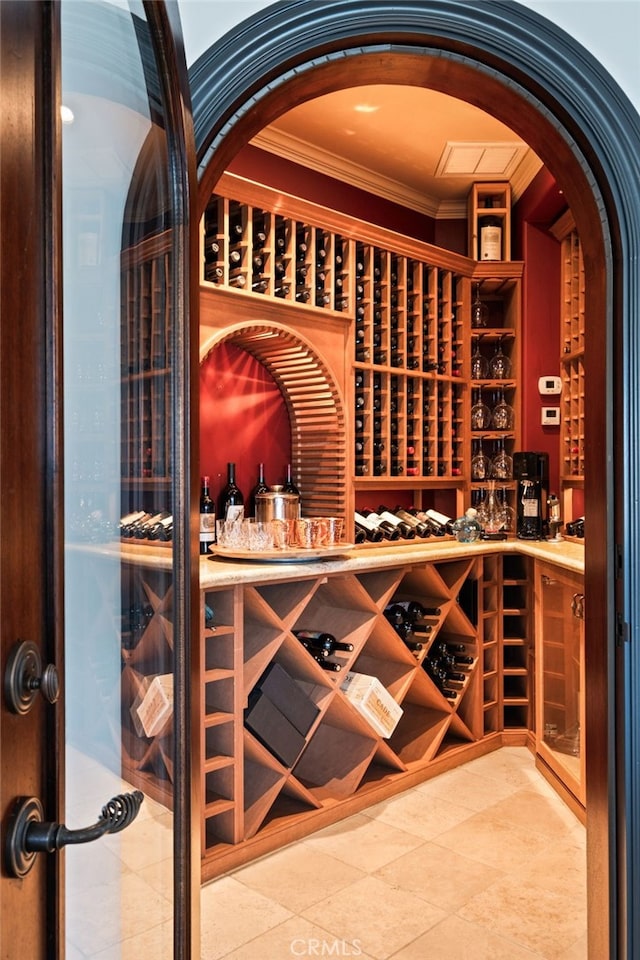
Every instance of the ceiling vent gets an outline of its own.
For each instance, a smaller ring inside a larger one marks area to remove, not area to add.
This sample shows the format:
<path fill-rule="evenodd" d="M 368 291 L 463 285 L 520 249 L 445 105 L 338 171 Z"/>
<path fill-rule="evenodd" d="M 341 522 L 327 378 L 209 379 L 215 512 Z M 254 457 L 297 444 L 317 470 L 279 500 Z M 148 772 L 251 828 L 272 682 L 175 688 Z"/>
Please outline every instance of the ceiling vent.
<path fill-rule="evenodd" d="M 445 146 L 435 173 L 436 177 L 468 177 L 490 179 L 509 179 L 529 149 L 525 143 L 519 141 L 511 142 L 454 142 L 448 141 Z"/>

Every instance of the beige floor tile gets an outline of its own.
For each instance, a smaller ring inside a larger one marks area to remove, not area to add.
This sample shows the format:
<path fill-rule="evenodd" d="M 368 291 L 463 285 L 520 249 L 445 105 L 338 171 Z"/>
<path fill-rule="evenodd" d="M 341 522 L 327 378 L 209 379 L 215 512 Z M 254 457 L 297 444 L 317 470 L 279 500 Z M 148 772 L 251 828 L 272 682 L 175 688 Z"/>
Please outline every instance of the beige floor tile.
<path fill-rule="evenodd" d="M 504 821 L 488 817 L 485 812 L 476 814 L 455 828 L 436 837 L 433 842 L 453 851 L 463 854 L 466 858 L 480 862 L 508 873 L 518 868 L 522 862 L 543 852 L 549 844 L 549 839 L 542 834 L 509 824 Z"/>
<path fill-rule="evenodd" d="M 525 748 L 503 748 L 470 761 L 465 767 L 469 772 L 500 781 L 502 785 L 521 787 L 525 787 L 538 784 L 541 776 L 535 769 L 531 755 Z"/>
<path fill-rule="evenodd" d="M 586 903 L 584 897 L 576 897 L 571 892 L 559 893 L 537 884 L 514 883 L 514 877 L 507 877 L 498 881 L 486 890 L 470 899 L 458 912 L 462 918 L 509 939 L 547 958 L 555 956 L 575 943 L 586 929 Z"/>
<path fill-rule="evenodd" d="M 248 887 L 273 899 L 293 912 L 298 913 L 315 903 L 337 892 L 365 875 L 363 871 L 319 850 L 314 850 L 311 854 L 307 846 L 297 844 L 286 848 L 234 872 L 234 878 Z"/>
<path fill-rule="evenodd" d="M 133 874 L 124 874 L 121 880 L 76 892 L 72 900 L 67 902 L 67 934 L 69 941 L 87 957 L 111 947 L 125 939 L 140 935 L 171 918 L 173 911 L 172 903 L 160 895 L 141 879 Z"/>
<path fill-rule="evenodd" d="M 456 916 L 446 918 L 439 924 L 394 955 L 393 960 L 541 960 L 540 955 L 523 948 L 504 937 L 465 921 Z"/>
<path fill-rule="evenodd" d="M 318 850 L 369 873 L 420 845 L 423 841 L 418 837 L 381 821 L 362 815 L 357 815 L 347 820 L 335 824 L 304 840 L 304 845 L 312 850 Z"/>
<path fill-rule="evenodd" d="M 142 868 L 138 871 L 138 875 L 155 890 L 169 899 L 173 899 L 173 858 L 166 858 L 166 859 Z"/>
<path fill-rule="evenodd" d="M 314 924 L 301 917 L 294 917 L 269 931 L 265 934 L 226 955 L 222 960 L 300 960 L 317 960 L 322 957 L 343 958 L 356 957 L 360 960 L 375 960 L 370 955 L 365 953 L 359 941 L 338 940 L 321 927 Z"/>
<path fill-rule="evenodd" d="M 414 851 L 408 853 L 376 871 L 375 876 L 391 885 L 420 897 L 450 913 L 454 912 L 473 896 L 485 889 L 504 875 L 492 867 L 464 857 L 458 853 L 432 843 L 426 843 Z"/>
<path fill-rule="evenodd" d="M 569 834 L 567 838 L 556 838 L 545 850 L 516 867 L 512 874 L 520 884 L 536 884 L 548 890 L 562 895 L 566 894 L 586 902 L 586 856 L 584 847 L 576 845 Z"/>
<path fill-rule="evenodd" d="M 529 830 L 538 832 L 552 838 L 564 837 L 575 824 L 576 817 L 569 808 L 558 801 L 558 797 L 551 796 L 533 786 L 515 791 L 511 796 L 485 809 L 485 815 Z"/>
<path fill-rule="evenodd" d="M 549 960 L 587 960 L 588 956 L 587 938 L 586 934 L 579 940 L 568 948 L 555 956 L 550 954 Z"/>
<path fill-rule="evenodd" d="M 138 936 L 122 941 L 117 954 L 117 960 L 143 960 L 143 958 L 153 958 L 153 960 L 173 960 L 173 923 L 169 921 L 154 928 Z M 112 947 L 105 951 L 91 955 L 91 960 L 115 960 L 116 955 Z"/>
<path fill-rule="evenodd" d="M 201 960 L 217 960 L 267 932 L 291 917 L 291 913 L 271 899 L 263 896 L 240 883 L 232 877 L 224 877 L 203 887 L 201 893 Z"/>
<path fill-rule="evenodd" d="M 104 837 L 101 841 L 125 863 L 133 872 L 165 859 L 173 854 L 173 815 L 168 813 L 163 816 L 150 819 L 136 820 L 122 833 Z"/>
<path fill-rule="evenodd" d="M 513 784 L 506 783 L 493 777 L 489 777 L 473 771 L 466 765 L 435 777 L 415 788 L 419 793 L 431 797 L 435 797 L 445 800 L 455 797 L 456 804 L 467 807 L 474 812 L 479 812 L 513 794 L 519 787 Z"/>
<path fill-rule="evenodd" d="M 469 808 L 461 805 L 451 799 L 446 800 L 436 797 L 429 797 L 417 790 L 411 790 L 375 805 L 364 811 L 365 815 L 380 822 L 389 824 L 424 840 L 429 840 L 461 823 L 471 815 Z"/>
<path fill-rule="evenodd" d="M 344 940 L 354 943 L 358 941 L 363 951 L 377 960 L 385 960 L 440 921 L 445 915 L 444 911 L 407 892 L 393 887 L 374 877 L 365 877 L 339 893 L 328 898 L 304 911 L 304 916 L 310 921 L 324 928 L 337 940 Z"/>

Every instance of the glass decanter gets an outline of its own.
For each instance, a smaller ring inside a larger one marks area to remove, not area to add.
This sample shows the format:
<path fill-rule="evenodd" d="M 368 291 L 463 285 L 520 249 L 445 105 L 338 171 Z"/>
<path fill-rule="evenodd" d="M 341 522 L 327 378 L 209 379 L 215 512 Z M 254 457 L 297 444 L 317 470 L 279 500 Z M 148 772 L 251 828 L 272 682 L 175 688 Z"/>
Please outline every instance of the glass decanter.
<path fill-rule="evenodd" d="M 505 431 L 513 429 L 514 419 L 514 411 L 510 404 L 506 402 L 503 389 L 499 393 L 499 398 L 493 409 L 492 414 L 491 421 L 493 429 L 498 430 Z"/>
<path fill-rule="evenodd" d="M 488 491 L 484 500 L 482 513 L 483 519 L 482 523 L 485 533 L 489 535 L 498 533 L 502 530 L 504 522 L 501 506 L 499 502 L 496 494 L 494 481 L 489 481 Z"/>
<path fill-rule="evenodd" d="M 480 283 L 475 283 L 474 299 L 471 305 L 471 322 L 472 328 L 483 328 L 487 326 L 488 316 L 488 307 L 480 298 Z"/>
<path fill-rule="evenodd" d="M 488 360 L 480 351 L 480 337 L 474 338 L 474 350 L 471 359 L 471 380 L 480 380 L 487 379 L 489 374 L 489 364 Z"/>
<path fill-rule="evenodd" d="M 491 470 L 491 461 L 484 451 L 482 437 L 474 443 L 474 450 L 470 465 L 471 475 L 472 481 L 483 481 L 489 479 Z"/>
<path fill-rule="evenodd" d="M 501 496 L 500 507 L 503 524 L 502 529 L 508 533 L 515 533 L 515 524 L 516 518 L 515 511 L 510 505 L 508 501 L 508 492 L 506 487 L 503 487 L 501 491 Z"/>
<path fill-rule="evenodd" d="M 492 412 L 488 405 L 483 400 L 482 393 L 479 389 L 474 392 L 474 402 L 471 409 L 471 429 L 474 431 L 484 431 L 490 429 L 492 417 Z"/>
<path fill-rule="evenodd" d="M 493 458 L 491 465 L 491 478 L 498 480 L 510 480 L 513 476 L 513 458 L 506 452 L 504 438 L 501 438 L 497 445 L 497 450 Z"/>
<path fill-rule="evenodd" d="M 503 353 L 502 346 L 502 337 L 500 337 L 497 343 L 495 351 L 489 362 L 489 375 L 491 379 L 500 380 L 508 379 L 511 372 L 511 359 Z"/>

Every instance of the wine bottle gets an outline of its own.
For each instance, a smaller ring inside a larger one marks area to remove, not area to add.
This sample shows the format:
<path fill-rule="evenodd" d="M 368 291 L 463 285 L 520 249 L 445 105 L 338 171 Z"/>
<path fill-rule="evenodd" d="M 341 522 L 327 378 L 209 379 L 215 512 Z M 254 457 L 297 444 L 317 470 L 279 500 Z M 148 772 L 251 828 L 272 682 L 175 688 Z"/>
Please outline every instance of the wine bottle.
<path fill-rule="evenodd" d="M 403 521 L 414 528 L 416 535 L 421 538 L 427 538 L 431 536 L 431 529 L 429 525 L 417 519 L 417 518 L 400 506 L 396 506 L 393 512 Z"/>
<path fill-rule="evenodd" d="M 131 535 L 131 529 L 133 525 L 145 516 L 145 511 L 134 511 L 124 516 L 120 519 L 118 527 L 119 531 L 119 535 L 123 538 L 129 538 Z"/>
<path fill-rule="evenodd" d="M 501 221 L 498 217 L 489 215 L 479 217 L 478 221 L 479 229 L 479 259 L 484 260 L 499 261 L 503 259 L 502 254 L 502 226 Z M 485 201 L 485 208 L 491 209 L 493 206 L 493 198 L 487 197 Z"/>
<path fill-rule="evenodd" d="M 162 518 L 151 527 L 148 533 L 148 539 L 166 542 L 170 541 L 172 539 L 173 527 L 173 516 L 169 514 L 165 514 Z"/>
<path fill-rule="evenodd" d="M 580 538 L 584 538 L 584 516 L 575 519 L 567 523 L 565 529 L 567 535 Z"/>
<path fill-rule="evenodd" d="M 400 531 L 397 526 L 387 520 L 385 520 L 373 511 L 366 509 L 361 511 L 363 516 L 381 530 L 385 539 L 392 541 L 396 541 L 400 539 Z M 374 473 L 376 472 L 374 466 Z"/>
<path fill-rule="evenodd" d="M 249 511 L 250 515 L 255 516 L 256 495 L 268 492 L 269 488 L 265 481 L 264 463 L 260 463 L 258 469 L 258 479 L 251 492 L 249 502 Z"/>
<path fill-rule="evenodd" d="M 383 531 L 377 527 L 363 515 L 356 512 L 354 516 L 356 529 L 362 531 L 367 541 L 372 542 L 380 542 L 385 539 Z"/>
<path fill-rule="evenodd" d="M 286 469 L 286 479 L 283 488 L 283 493 L 293 494 L 300 497 L 300 492 L 298 488 L 293 481 L 292 476 L 292 468 L 289 462 Z"/>
<path fill-rule="evenodd" d="M 416 539 L 416 531 L 414 527 L 405 522 L 394 513 L 390 511 L 388 507 L 381 504 L 378 508 L 378 515 L 384 520 L 394 525 L 400 531 L 400 536 L 404 539 Z"/>
<path fill-rule="evenodd" d="M 235 480 L 235 463 L 229 462 L 227 465 L 227 483 L 221 492 L 219 500 L 219 509 L 218 513 L 220 518 L 226 520 L 235 520 L 242 519 L 244 512 L 244 498 Z"/>
<path fill-rule="evenodd" d="M 334 672 L 340 672 L 342 669 L 342 665 L 334 661 L 322 658 L 315 657 L 321 668 L 327 671 Z"/>
<path fill-rule="evenodd" d="M 200 554 L 207 554 L 211 545 L 215 542 L 216 538 L 215 531 L 216 515 L 214 502 L 210 496 L 210 478 L 207 476 L 201 478 L 200 511 Z"/>

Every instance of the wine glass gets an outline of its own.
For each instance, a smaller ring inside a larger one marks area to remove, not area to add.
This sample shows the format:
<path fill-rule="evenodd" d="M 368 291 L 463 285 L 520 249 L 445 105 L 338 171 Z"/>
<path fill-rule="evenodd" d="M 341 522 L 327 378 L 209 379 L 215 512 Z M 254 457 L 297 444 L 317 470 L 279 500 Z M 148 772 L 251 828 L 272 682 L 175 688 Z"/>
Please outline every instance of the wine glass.
<path fill-rule="evenodd" d="M 486 480 L 490 477 L 491 471 L 491 462 L 489 458 L 485 453 L 483 447 L 483 441 L 481 437 L 478 441 L 474 441 L 474 453 L 471 459 L 470 467 L 471 473 L 471 479 L 474 481 L 481 481 Z"/>
<path fill-rule="evenodd" d="M 475 393 L 474 403 L 471 409 L 471 427 L 473 431 L 481 431 L 489 429 L 491 424 L 492 414 L 491 410 L 483 400 L 481 391 L 477 390 Z"/>
<path fill-rule="evenodd" d="M 487 379 L 489 372 L 489 364 L 487 359 L 480 351 L 480 342 L 481 336 L 474 338 L 474 351 L 471 357 L 471 380 L 480 380 Z"/>
<path fill-rule="evenodd" d="M 500 337 L 497 343 L 495 351 L 489 362 L 489 373 L 491 379 L 501 380 L 509 378 L 511 370 L 511 360 L 502 352 L 502 337 Z"/>
<path fill-rule="evenodd" d="M 513 459 L 506 451 L 503 437 L 497 444 L 497 451 L 494 456 L 491 465 L 491 477 L 498 480 L 510 480 L 513 476 Z"/>
<path fill-rule="evenodd" d="M 480 288 L 480 283 L 475 283 L 475 295 L 471 305 L 471 324 L 473 328 L 482 328 L 487 326 L 488 314 L 488 309 L 486 304 L 481 301 L 479 292 Z"/>
<path fill-rule="evenodd" d="M 509 430 L 513 429 L 514 419 L 514 413 L 513 409 L 506 401 L 504 397 L 504 391 L 500 390 L 498 403 L 494 406 L 491 419 L 494 430 Z"/>

